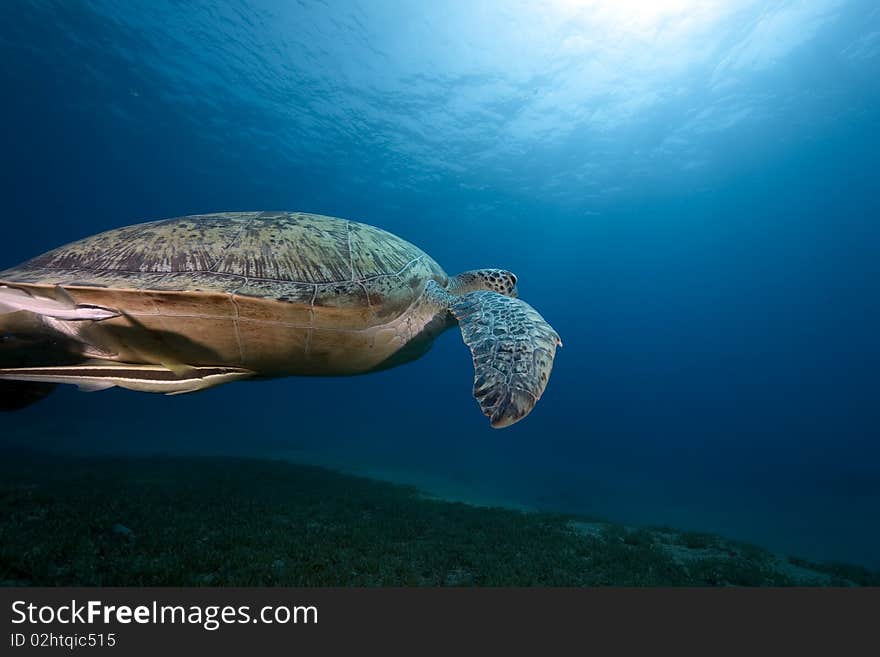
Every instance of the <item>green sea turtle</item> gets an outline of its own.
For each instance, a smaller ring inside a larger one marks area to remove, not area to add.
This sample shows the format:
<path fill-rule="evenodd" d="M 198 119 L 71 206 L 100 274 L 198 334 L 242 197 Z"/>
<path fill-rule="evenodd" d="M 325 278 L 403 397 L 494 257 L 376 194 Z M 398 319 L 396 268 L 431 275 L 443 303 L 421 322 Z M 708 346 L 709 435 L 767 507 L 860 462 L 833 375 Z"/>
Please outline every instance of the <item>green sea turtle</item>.
<path fill-rule="evenodd" d="M 449 277 L 428 254 L 392 234 L 362 223 L 313 214 L 278 212 L 239 212 L 190 216 L 134 225 L 101 233 L 51 251 L 0 273 L 0 408 L 17 409 L 46 396 L 57 383 L 72 383 L 87 391 L 119 386 L 133 390 L 174 394 L 194 391 L 236 380 L 294 375 L 352 375 L 388 368 L 421 356 L 440 332 L 457 323 L 474 359 L 475 375 L 473 393 L 494 428 L 509 426 L 529 413 L 545 389 L 560 340 L 553 328 L 530 306 L 517 298 L 517 277 L 501 269 L 480 269 Z"/>

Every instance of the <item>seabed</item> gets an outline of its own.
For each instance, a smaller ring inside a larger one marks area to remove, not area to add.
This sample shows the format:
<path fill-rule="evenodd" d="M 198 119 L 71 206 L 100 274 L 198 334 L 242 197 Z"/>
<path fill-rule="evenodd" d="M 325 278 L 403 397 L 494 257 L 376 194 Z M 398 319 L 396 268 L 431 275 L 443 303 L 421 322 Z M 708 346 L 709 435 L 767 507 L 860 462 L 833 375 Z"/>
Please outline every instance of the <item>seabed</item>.
<path fill-rule="evenodd" d="M 283 461 L 222 457 L 70 458 L 23 451 L 8 453 L 0 467 L 0 584 L 8 586 L 381 586 L 785 586 L 798 585 L 839 586 L 880 585 L 880 574 L 857 566 L 835 563 L 818 564 L 709 534 L 683 532 L 664 527 L 629 527 L 594 518 L 478 506 L 426 497 L 418 489 Z"/>

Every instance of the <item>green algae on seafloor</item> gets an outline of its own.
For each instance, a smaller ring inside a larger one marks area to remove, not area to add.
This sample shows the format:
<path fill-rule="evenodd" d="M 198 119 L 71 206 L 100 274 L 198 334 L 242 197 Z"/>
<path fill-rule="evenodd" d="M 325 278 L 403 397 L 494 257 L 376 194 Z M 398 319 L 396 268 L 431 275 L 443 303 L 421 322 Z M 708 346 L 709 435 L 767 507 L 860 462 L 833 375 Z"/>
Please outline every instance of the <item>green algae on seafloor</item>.
<path fill-rule="evenodd" d="M 880 575 L 855 566 L 816 564 L 706 534 L 682 533 L 668 528 L 633 528 L 567 515 L 481 507 L 424 498 L 416 489 L 279 461 L 208 457 L 106 458 L 71 459 L 14 452 L 0 464 L 0 583 L 11 585 L 174 585 L 405 586 L 536 585 L 576 586 L 741 585 L 880 585 Z"/>

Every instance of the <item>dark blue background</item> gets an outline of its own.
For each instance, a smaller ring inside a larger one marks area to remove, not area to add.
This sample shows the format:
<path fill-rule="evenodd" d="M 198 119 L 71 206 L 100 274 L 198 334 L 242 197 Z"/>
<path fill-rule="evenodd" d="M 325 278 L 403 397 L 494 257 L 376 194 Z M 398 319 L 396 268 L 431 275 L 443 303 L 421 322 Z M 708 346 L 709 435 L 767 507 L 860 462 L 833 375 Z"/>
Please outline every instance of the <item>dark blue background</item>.
<path fill-rule="evenodd" d="M 880 20 L 871 3 L 832 3 L 811 36 L 764 65 L 731 71 L 736 40 L 768 18 L 758 9 L 718 22 L 725 38 L 697 34 L 697 46 L 717 40 L 723 50 L 675 75 L 682 88 L 621 125 L 567 124 L 546 112 L 548 133 L 514 130 L 515 120 L 553 104 L 553 91 L 572 92 L 560 72 L 518 78 L 502 69 L 462 73 L 454 30 L 443 25 L 467 14 L 456 2 L 423 16 L 398 4 L 223 3 L 215 9 L 172 3 L 9 2 L 0 4 L 0 115 L 3 128 L 0 268 L 93 232 L 143 220 L 218 210 L 293 209 L 348 217 L 384 227 L 423 247 L 451 273 L 480 266 L 504 266 L 519 274 L 521 294 L 551 322 L 565 340 L 546 394 L 533 415 L 509 430 L 491 432 L 470 396 L 472 364 L 457 332 L 448 332 L 421 361 L 391 371 L 348 379 L 296 379 L 233 385 L 192 396 L 168 398 L 115 391 L 87 395 L 65 389 L 40 405 L 0 418 L 0 443 L 77 452 L 229 452 L 286 457 L 406 481 L 452 498 L 593 513 L 624 521 L 716 531 L 808 557 L 845 559 L 880 567 L 880 346 L 878 151 L 880 144 Z M 733 99 L 749 109 L 738 122 L 710 129 L 700 126 L 701 108 L 717 109 Z M 487 32 L 519 29 L 507 11 L 487 4 L 476 15 Z M 419 42 L 416 18 L 437 31 L 438 43 Z M 417 75 L 401 71 L 401 53 L 412 55 Z M 711 86 L 712 73 L 731 76 L 730 85 Z M 498 48 L 471 30 L 459 37 Z M 579 167 L 588 159 L 594 172 L 587 185 Z M 414 41 L 393 41 L 414 29 Z"/>

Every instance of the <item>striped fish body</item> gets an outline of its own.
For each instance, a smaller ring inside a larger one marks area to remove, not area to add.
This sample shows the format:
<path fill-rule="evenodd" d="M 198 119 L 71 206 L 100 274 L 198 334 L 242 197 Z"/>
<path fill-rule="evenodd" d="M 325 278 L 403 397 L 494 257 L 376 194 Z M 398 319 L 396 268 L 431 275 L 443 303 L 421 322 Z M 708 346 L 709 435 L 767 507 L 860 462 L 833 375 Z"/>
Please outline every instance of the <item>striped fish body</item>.
<path fill-rule="evenodd" d="M 95 391 L 115 387 L 144 392 L 175 394 L 197 391 L 236 380 L 253 377 L 253 372 L 239 368 L 221 367 L 193 367 L 176 373 L 160 365 L 136 365 L 94 364 L 90 363 L 80 365 L 0 369 L 0 380 L 27 382 L 41 384 L 74 384 L 84 391 Z"/>

